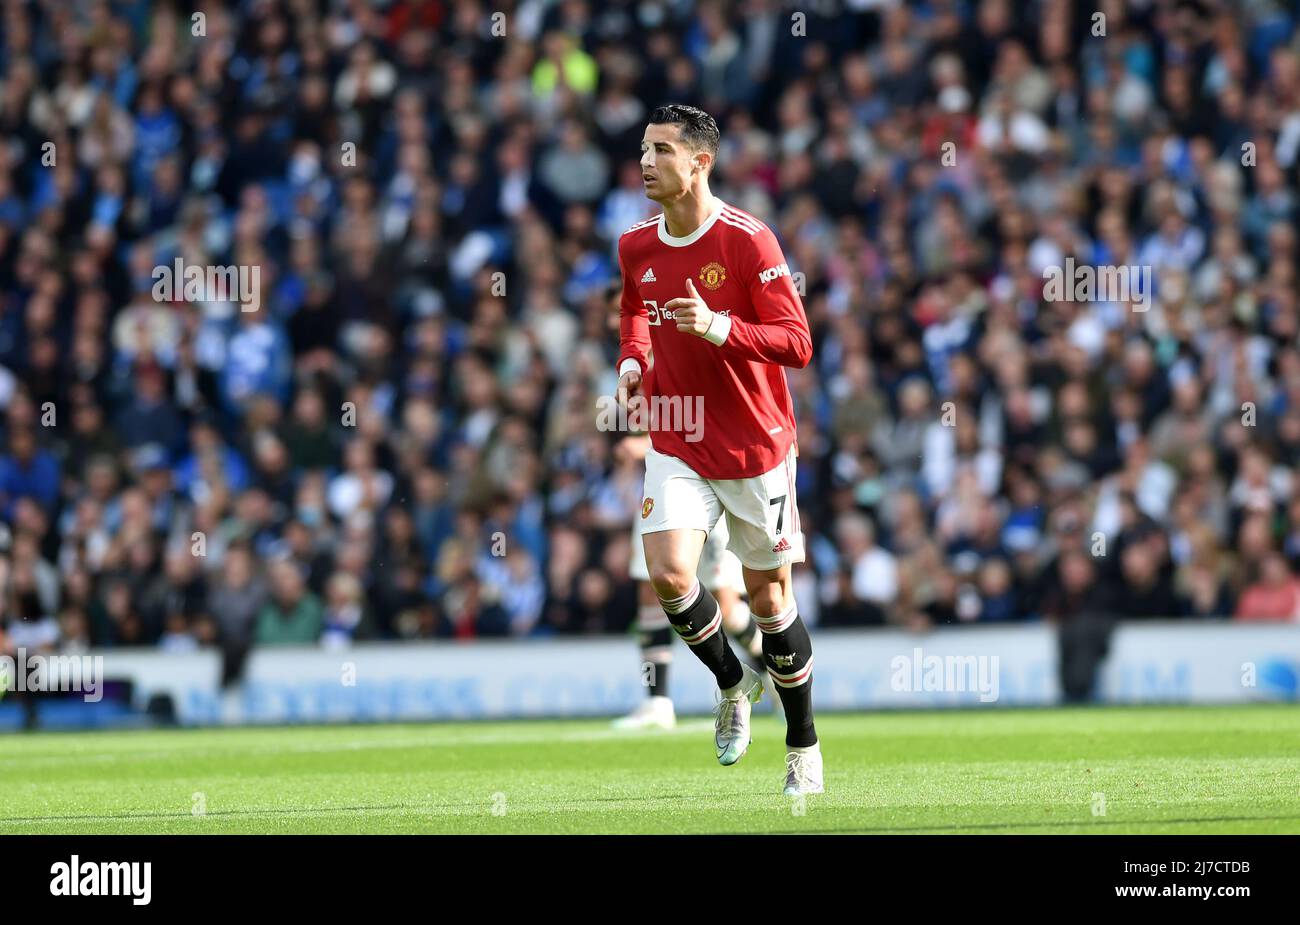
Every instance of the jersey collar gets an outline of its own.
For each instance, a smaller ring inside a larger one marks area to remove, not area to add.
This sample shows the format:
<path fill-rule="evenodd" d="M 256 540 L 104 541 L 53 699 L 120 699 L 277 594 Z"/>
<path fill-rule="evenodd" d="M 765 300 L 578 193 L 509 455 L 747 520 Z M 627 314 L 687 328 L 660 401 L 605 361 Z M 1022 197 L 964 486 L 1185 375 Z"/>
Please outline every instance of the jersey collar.
<path fill-rule="evenodd" d="M 714 209 L 706 220 L 687 236 L 675 237 L 669 234 L 666 227 L 666 217 L 661 213 L 657 227 L 660 241 L 668 246 L 683 247 L 691 245 L 705 234 L 715 223 L 723 210 L 725 203 L 719 198 L 714 196 Z"/>

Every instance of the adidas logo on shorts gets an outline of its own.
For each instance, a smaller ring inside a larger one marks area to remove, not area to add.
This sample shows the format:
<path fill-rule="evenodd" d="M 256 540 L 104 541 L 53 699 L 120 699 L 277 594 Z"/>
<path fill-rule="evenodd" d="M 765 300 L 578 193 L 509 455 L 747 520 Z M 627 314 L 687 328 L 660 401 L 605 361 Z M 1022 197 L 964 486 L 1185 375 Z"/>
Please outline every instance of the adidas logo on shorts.
<path fill-rule="evenodd" d="M 772 552 L 777 553 L 786 552 L 791 550 L 791 545 L 786 537 L 782 537 L 778 543 L 773 547 Z"/>

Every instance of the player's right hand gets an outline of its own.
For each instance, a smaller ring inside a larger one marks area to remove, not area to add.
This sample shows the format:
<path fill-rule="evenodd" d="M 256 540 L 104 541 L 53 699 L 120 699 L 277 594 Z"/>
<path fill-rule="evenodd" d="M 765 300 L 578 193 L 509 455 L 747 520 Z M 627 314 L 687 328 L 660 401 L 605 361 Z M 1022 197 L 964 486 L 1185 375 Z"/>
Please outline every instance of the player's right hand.
<path fill-rule="evenodd" d="M 642 383 L 642 375 L 640 371 L 634 370 L 629 370 L 620 377 L 617 389 L 616 396 L 620 406 L 625 407 L 632 396 L 639 393 Z"/>

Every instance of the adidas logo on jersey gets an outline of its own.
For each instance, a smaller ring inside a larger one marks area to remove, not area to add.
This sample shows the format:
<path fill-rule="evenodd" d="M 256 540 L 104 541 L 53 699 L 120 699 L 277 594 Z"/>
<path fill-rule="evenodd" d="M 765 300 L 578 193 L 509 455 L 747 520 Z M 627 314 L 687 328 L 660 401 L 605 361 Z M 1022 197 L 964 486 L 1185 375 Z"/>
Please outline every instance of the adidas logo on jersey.
<path fill-rule="evenodd" d="M 641 279 L 641 283 L 647 283 L 656 282 L 657 280 L 652 268 L 648 268 Z"/>

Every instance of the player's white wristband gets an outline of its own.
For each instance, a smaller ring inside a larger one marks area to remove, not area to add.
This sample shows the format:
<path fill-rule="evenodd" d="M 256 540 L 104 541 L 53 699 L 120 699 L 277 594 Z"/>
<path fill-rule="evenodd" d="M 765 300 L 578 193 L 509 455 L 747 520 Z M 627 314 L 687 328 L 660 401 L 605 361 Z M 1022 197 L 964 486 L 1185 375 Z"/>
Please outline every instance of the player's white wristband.
<path fill-rule="evenodd" d="M 620 379 L 629 371 L 641 372 L 641 367 L 639 362 L 634 358 L 628 356 L 619 367 L 618 374 Z"/>
<path fill-rule="evenodd" d="M 711 318 L 708 330 L 704 333 L 704 338 L 715 345 L 720 346 L 727 340 L 731 327 L 731 319 L 729 315 L 714 313 Z"/>

